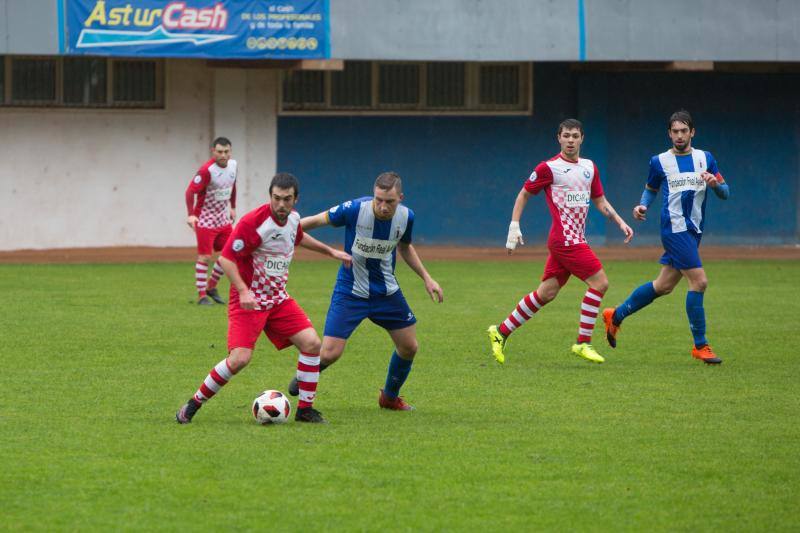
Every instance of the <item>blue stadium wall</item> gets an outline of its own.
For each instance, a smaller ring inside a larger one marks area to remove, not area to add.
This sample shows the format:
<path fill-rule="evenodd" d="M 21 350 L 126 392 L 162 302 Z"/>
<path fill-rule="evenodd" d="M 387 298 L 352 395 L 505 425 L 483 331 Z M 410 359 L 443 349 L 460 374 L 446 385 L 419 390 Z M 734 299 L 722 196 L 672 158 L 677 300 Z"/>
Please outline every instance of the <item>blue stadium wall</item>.
<path fill-rule="evenodd" d="M 783 244 L 800 242 L 800 75 L 699 72 L 602 73 L 572 71 L 567 64 L 535 64 L 533 115 L 508 117 L 392 116 L 371 117 L 353 116 L 281 116 L 278 125 L 278 169 L 296 174 L 303 185 L 299 210 L 304 214 L 319 212 L 340 201 L 371 194 L 371 183 L 379 172 L 395 169 L 404 179 L 405 203 L 417 213 L 414 242 L 471 245 L 502 245 L 515 196 L 534 165 L 558 152 L 554 129 L 563 118 L 575 116 L 584 121 L 588 134 L 581 154 L 597 162 L 608 199 L 631 224 L 630 211 L 640 197 L 651 155 L 669 148 L 665 121 L 673 110 L 684 107 L 692 112 L 698 129 L 693 146 L 713 152 L 732 190 L 731 198 L 724 202 L 711 195 L 708 201 L 705 244 Z M 521 221 L 527 242 L 544 242 L 551 222 L 543 198 L 533 196 Z M 592 244 L 621 244 L 620 231 L 592 209 L 586 232 Z M 657 216 L 634 226 L 638 244 L 658 243 Z M 319 237 L 341 241 L 341 235 L 328 228 Z"/>

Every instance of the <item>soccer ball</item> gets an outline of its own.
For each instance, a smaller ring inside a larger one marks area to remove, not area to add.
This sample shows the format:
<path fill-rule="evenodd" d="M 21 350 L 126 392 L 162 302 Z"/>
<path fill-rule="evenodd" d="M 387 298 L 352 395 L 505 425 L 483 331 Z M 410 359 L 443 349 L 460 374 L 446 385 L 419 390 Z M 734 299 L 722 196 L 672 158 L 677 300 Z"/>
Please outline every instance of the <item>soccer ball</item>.
<path fill-rule="evenodd" d="M 287 397 L 279 391 L 275 390 L 266 390 L 256 397 L 252 405 L 252 413 L 258 423 L 263 425 L 283 423 L 286 422 L 291 412 L 291 405 Z"/>

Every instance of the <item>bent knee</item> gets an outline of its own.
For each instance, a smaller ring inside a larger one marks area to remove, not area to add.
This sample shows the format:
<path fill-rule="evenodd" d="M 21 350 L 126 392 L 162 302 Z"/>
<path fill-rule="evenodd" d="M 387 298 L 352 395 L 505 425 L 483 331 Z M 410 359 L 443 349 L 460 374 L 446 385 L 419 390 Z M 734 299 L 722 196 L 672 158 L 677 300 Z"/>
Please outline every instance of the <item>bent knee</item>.
<path fill-rule="evenodd" d="M 342 354 L 341 352 L 337 353 L 333 353 L 321 351 L 320 354 L 320 361 L 326 365 L 329 366 L 339 360 Z"/>
<path fill-rule="evenodd" d="M 697 292 L 705 292 L 708 286 L 708 280 L 704 278 L 704 279 L 697 280 L 693 282 L 693 290 Z"/>
<path fill-rule="evenodd" d="M 313 344 L 312 345 L 311 350 L 310 348 L 311 353 L 320 353 L 321 349 L 321 340 L 317 337 Z"/>
<path fill-rule="evenodd" d="M 402 358 L 409 359 L 413 359 L 418 351 L 418 341 L 412 341 L 414 342 L 407 343 L 397 347 L 397 352 Z"/>
<path fill-rule="evenodd" d="M 659 280 L 655 280 L 653 283 L 653 289 L 658 296 L 663 296 L 671 293 L 677 284 L 678 283 L 672 283 L 674 284 L 669 283 L 659 282 Z"/>
<path fill-rule="evenodd" d="M 303 342 L 302 346 L 298 347 L 302 352 L 312 354 L 320 354 L 321 350 L 322 343 L 318 336 L 315 336 Z"/>
<path fill-rule="evenodd" d="M 326 346 L 322 342 L 320 350 L 320 358 L 321 362 L 328 366 L 336 362 L 341 357 L 343 353 L 343 349 L 330 348 Z"/>
<path fill-rule="evenodd" d="M 589 287 L 601 293 L 605 294 L 609 287 L 609 283 L 607 279 L 593 282 Z"/>
<path fill-rule="evenodd" d="M 229 356 L 228 361 L 228 365 L 232 373 L 236 374 L 246 367 L 249 363 L 252 356 L 252 352 L 246 354 L 238 354 Z"/>
<path fill-rule="evenodd" d="M 662 296 L 670 294 L 673 290 L 674 286 L 658 286 L 654 285 L 654 289 L 657 295 Z"/>
<path fill-rule="evenodd" d="M 558 288 L 554 289 L 541 289 L 536 291 L 536 297 L 540 300 L 542 304 L 546 304 L 554 300 L 558 293 Z"/>

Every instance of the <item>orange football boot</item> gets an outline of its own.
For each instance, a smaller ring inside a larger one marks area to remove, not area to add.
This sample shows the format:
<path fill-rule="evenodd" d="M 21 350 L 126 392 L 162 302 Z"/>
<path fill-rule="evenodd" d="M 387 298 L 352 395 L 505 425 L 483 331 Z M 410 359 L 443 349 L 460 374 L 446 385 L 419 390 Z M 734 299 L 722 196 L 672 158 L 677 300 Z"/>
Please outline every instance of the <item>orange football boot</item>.
<path fill-rule="evenodd" d="M 403 411 L 409 411 L 414 410 L 414 407 L 405 402 L 403 398 L 399 396 L 395 398 L 389 398 L 381 388 L 378 404 L 381 408 L 385 409 Z"/>
<path fill-rule="evenodd" d="M 606 336 L 609 344 L 612 348 L 616 348 L 616 337 L 621 327 L 613 323 L 613 317 L 615 312 L 615 308 L 607 308 L 603 310 L 602 314 L 605 325 Z"/>
<path fill-rule="evenodd" d="M 714 353 L 709 345 L 704 345 L 703 347 L 699 348 L 696 347 L 692 349 L 692 357 L 701 360 L 705 363 L 711 365 L 717 365 L 722 363 L 722 360 Z"/>

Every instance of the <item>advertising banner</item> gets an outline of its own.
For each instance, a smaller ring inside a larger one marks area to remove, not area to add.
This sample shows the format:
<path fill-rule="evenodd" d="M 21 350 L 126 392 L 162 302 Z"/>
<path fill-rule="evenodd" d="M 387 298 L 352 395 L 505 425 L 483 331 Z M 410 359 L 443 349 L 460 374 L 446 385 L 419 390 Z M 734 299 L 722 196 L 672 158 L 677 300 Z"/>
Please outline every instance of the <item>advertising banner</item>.
<path fill-rule="evenodd" d="M 182 0 L 178 1 L 156 0 L 58 0 L 64 2 L 64 40 L 67 54 L 108 56 L 193 57 L 224 59 L 324 59 L 330 56 L 328 0 Z"/>

